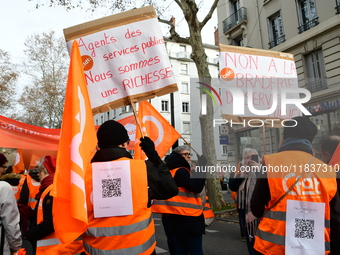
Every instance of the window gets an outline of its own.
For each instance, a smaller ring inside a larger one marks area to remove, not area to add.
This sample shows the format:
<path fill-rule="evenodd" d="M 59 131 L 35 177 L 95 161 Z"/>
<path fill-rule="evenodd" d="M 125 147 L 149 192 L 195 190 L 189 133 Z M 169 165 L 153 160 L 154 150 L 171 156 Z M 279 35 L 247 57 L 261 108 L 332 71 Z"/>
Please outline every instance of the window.
<path fill-rule="evenodd" d="M 103 121 L 103 116 L 101 114 L 100 118 L 101 116 L 101 124 L 103 124 L 104 120 Z"/>
<path fill-rule="evenodd" d="M 186 134 L 190 134 L 191 133 L 190 122 L 187 121 L 183 121 L 183 133 Z"/>
<path fill-rule="evenodd" d="M 267 19 L 268 24 L 269 38 L 270 39 L 269 46 L 271 48 L 284 42 L 285 41 L 285 37 L 284 33 L 283 28 L 281 13 L 279 12 Z"/>
<path fill-rule="evenodd" d="M 107 120 L 111 119 L 110 118 L 110 111 L 108 111 L 107 114 Z"/>
<path fill-rule="evenodd" d="M 182 113 L 189 113 L 189 102 L 182 102 Z"/>
<path fill-rule="evenodd" d="M 243 47 L 244 45 L 243 36 L 242 34 L 238 36 L 234 39 L 233 40 L 233 45 L 237 46 L 241 46 Z"/>
<path fill-rule="evenodd" d="M 323 51 L 319 50 L 307 55 L 305 59 L 306 60 L 307 68 L 307 82 L 306 86 L 307 88 L 311 93 L 319 91 L 327 88 L 327 84 L 324 65 L 323 57 L 322 52 Z"/>
<path fill-rule="evenodd" d="M 335 10 L 336 8 L 336 14 L 339 14 L 340 12 L 340 0 L 336 0 L 336 5 Z"/>
<path fill-rule="evenodd" d="M 298 13 L 299 25 L 298 30 L 299 28 L 299 33 L 301 33 L 317 25 L 318 25 L 318 19 L 314 0 L 296 0 Z"/>
<path fill-rule="evenodd" d="M 222 145 L 222 155 L 227 155 L 227 151 L 228 153 L 227 149 L 227 145 Z"/>
<path fill-rule="evenodd" d="M 161 111 L 165 112 L 169 112 L 169 102 L 165 100 L 162 100 L 161 103 Z"/>
<path fill-rule="evenodd" d="M 189 86 L 188 82 L 181 82 L 182 93 L 188 94 L 189 92 Z"/>
<path fill-rule="evenodd" d="M 98 123 L 98 119 L 96 119 L 96 125 L 100 125 Z"/>
<path fill-rule="evenodd" d="M 235 15 L 235 20 L 237 23 L 240 19 L 238 11 L 240 8 L 240 1 L 238 0 L 234 0 L 236 1 L 232 1 L 231 4 L 231 13 Z"/>
<path fill-rule="evenodd" d="M 180 74 L 182 74 L 187 75 L 188 73 L 187 66 L 188 68 L 187 64 L 182 64 L 181 62 L 180 67 Z"/>
<path fill-rule="evenodd" d="M 179 51 L 182 52 L 186 52 L 186 45 L 180 45 L 179 48 L 180 48 Z"/>

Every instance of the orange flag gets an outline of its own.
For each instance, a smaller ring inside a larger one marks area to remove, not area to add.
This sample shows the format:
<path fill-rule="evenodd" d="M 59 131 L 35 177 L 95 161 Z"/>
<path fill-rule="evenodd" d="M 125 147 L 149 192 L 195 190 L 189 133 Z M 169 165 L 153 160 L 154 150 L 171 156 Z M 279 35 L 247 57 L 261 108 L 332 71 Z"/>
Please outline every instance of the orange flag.
<path fill-rule="evenodd" d="M 51 193 L 54 198 L 53 203 L 53 218 L 55 231 L 57 236 L 62 243 L 69 243 L 76 239 L 86 231 L 88 225 L 87 210 L 85 194 L 85 172 L 94 153 L 97 142 L 95 127 L 84 74 L 83 66 L 77 41 L 73 40 L 71 56 L 68 78 L 63 116 L 62 121 L 61 134 L 58 149 L 56 171 L 53 186 Z"/>
<path fill-rule="evenodd" d="M 149 137 L 153 140 L 155 144 L 155 148 L 161 158 L 163 157 L 179 137 L 181 136 L 169 123 L 148 101 L 143 101 L 139 103 L 138 116 L 139 121 L 142 127 L 143 134 Z M 146 156 L 139 146 L 140 141 L 136 141 L 135 145 L 134 156 L 135 159 L 146 159 Z M 140 139 L 141 135 L 139 128 L 136 128 L 136 139 Z"/>
<path fill-rule="evenodd" d="M 25 169 L 24 162 L 22 154 L 22 150 L 21 149 L 17 149 L 15 161 L 15 164 L 13 166 L 13 173 L 20 173 L 24 171 Z"/>

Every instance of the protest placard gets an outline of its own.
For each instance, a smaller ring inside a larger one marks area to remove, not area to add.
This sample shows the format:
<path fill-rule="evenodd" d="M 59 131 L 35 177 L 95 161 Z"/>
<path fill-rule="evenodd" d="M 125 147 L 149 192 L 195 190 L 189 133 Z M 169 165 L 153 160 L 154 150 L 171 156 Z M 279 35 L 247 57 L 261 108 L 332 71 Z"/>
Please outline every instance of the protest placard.
<path fill-rule="evenodd" d="M 238 121 L 242 120 L 259 119 L 288 119 L 302 115 L 302 110 L 306 110 L 302 106 L 303 101 L 300 97 L 300 93 L 305 94 L 307 98 L 309 92 L 302 88 L 298 88 L 297 74 L 293 55 L 288 53 L 234 46 L 220 45 L 220 90 L 222 102 L 222 114 L 223 118 Z"/>
<path fill-rule="evenodd" d="M 78 25 L 70 28 L 64 29 L 64 33 L 68 48 L 70 51 L 73 40 L 77 40 L 82 57 L 84 70 L 92 108 L 93 115 L 130 104 L 131 101 L 137 102 L 177 91 L 177 85 L 171 67 L 161 31 L 154 8 L 151 6 L 135 9 Z"/>

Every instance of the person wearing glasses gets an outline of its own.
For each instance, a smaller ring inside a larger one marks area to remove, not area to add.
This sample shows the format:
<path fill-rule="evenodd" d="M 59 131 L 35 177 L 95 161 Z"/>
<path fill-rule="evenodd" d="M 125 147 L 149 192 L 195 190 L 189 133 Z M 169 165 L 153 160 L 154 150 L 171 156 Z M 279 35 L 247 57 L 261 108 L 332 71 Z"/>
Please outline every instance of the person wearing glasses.
<path fill-rule="evenodd" d="M 0 181 L 0 209 L 1 228 L 0 235 L 0 254 L 9 255 L 12 253 L 10 252 L 18 251 L 21 247 L 22 241 L 19 222 L 20 220 L 19 212 L 13 192 L 10 184 L 4 181 Z M 8 161 L 4 154 L 0 154 L 0 176 L 4 175 L 6 171 Z"/>
<path fill-rule="evenodd" d="M 203 206 L 200 194 L 204 187 L 205 183 L 205 172 L 202 176 L 194 171 L 190 171 L 191 152 L 188 146 L 184 145 L 176 148 L 171 153 L 166 159 L 166 163 L 179 189 L 179 194 L 176 196 L 167 200 L 155 200 L 152 206 L 153 211 L 160 213 L 167 214 L 168 225 L 171 236 L 174 236 L 176 253 L 177 255 L 192 254 L 199 255 L 203 254 L 202 238 L 205 233 L 205 222 L 203 212 Z M 206 160 L 203 155 L 198 157 L 198 165 L 202 166 L 206 165 Z"/>

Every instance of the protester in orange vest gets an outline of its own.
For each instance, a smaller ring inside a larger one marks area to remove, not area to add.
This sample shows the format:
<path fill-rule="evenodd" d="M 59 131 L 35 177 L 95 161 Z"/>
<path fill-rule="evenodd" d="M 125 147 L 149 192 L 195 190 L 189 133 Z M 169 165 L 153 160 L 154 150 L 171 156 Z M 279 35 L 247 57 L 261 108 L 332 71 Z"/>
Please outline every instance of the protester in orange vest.
<path fill-rule="evenodd" d="M 21 226 L 21 230 L 24 238 L 25 236 L 26 238 L 26 233 L 29 227 L 34 225 L 35 223 L 35 219 L 30 221 L 27 219 L 30 218 L 34 213 L 34 211 L 36 207 L 37 201 L 35 197 L 39 192 L 40 185 L 39 172 L 38 168 L 33 169 L 29 170 L 23 183 L 21 188 L 20 197 L 18 201 L 19 206 L 21 209 L 21 215 L 20 213 L 21 219 L 20 218 Z M 26 210 L 24 208 L 25 206 Z"/>
<path fill-rule="evenodd" d="M 210 205 L 208 196 L 206 196 L 205 199 L 203 211 L 204 216 L 205 220 L 205 227 L 210 226 L 213 221 L 215 217 L 214 213 Z"/>
<path fill-rule="evenodd" d="M 254 243 L 254 238 L 255 232 L 257 228 L 258 220 L 252 213 L 250 209 L 250 200 L 255 186 L 256 180 L 256 172 L 260 167 L 258 152 L 254 149 L 250 148 L 244 148 L 242 155 L 242 160 L 240 164 L 239 173 L 233 178 L 229 179 L 229 188 L 233 191 L 237 191 L 237 197 L 236 201 L 239 218 L 239 222 L 241 229 L 241 233 L 244 233 L 247 245 L 248 251 L 250 255 L 255 255 L 256 253 L 253 247 Z M 254 154 L 255 158 L 252 158 Z"/>
<path fill-rule="evenodd" d="M 152 140 L 148 137 L 140 138 L 141 142 L 140 146 L 147 156 L 149 160 L 135 160 L 126 149 L 129 143 L 129 137 L 127 131 L 123 125 L 113 120 L 102 123 L 97 132 L 98 144 L 99 149 L 92 159 L 91 164 L 87 171 L 85 179 L 88 216 L 88 230 L 83 234 L 83 238 L 86 254 L 141 254 L 146 255 L 155 254 L 155 247 L 156 243 L 154 222 L 152 218 L 151 207 L 151 199 L 166 199 L 178 194 L 178 189 L 163 161 L 159 157 Z M 103 201 L 103 197 L 107 199 L 113 198 L 118 203 L 110 205 Z M 101 183 L 100 188 L 92 183 Z M 100 175 L 102 171 L 107 171 L 106 175 Z M 100 206 L 101 201 L 108 206 Z"/>
<path fill-rule="evenodd" d="M 36 209 L 36 225 L 30 228 L 27 232 L 26 237 L 32 244 L 33 249 L 35 249 L 37 255 L 42 255 L 47 254 L 51 255 L 66 254 L 80 254 L 84 249 L 81 240 L 77 240 L 69 244 L 61 244 L 54 231 L 52 214 L 53 198 L 50 194 L 50 191 L 52 187 L 56 164 L 56 159 L 52 156 L 48 155 L 38 164 L 39 173 L 39 177 L 41 184 L 39 191 L 35 198 L 38 202 Z M 21 210 L 25 205 L 21 205 Z"/>
<path fill-rule="evenodd" d="M 1 239 L 0 244 L 0 254 L 7 255 L 12 254 L 12 252 L 20 250 L 22 243 L 19 221 L 20 217 L 15 198 L 13 194 L 13 190 L 9 183 L 4 181 L 0 181 L 0 209 L 1 207 L 0 214 L 1 223 L 0 230 L 1 228 L 0 235 Z M 0 177 L 6 173 L 7 165 L 8 161 L 4 154 L 0 153 Z"/>
<path fill-rule="evenodd" d="M 314 157 L 314 150 L 312 146 L 312 142 L 317 132 L 317 128 L 313 122 L 304 117 L 294 117 L 291 121 L 286 121 L 283 136 L 284 140 L 277 153 L 263 156 L 263 165 L 251 199 L 251 212 L 258 217 L 262 217 L 256 235 L 254 248 L 261 254 L 275 254 L 279 255 L 288 254 L 330 254 L 330 230 L 340 228 L 329 223 L 332 217 L 340 217 L 340 213 L 333 203 L 338 204 L 337 188 L 334 170 Z M 316 171 L 317 166 L 325 167 L 326 171 Z"/>
<path fill-rule="evenodd" d="M 194 171 L 191 173 L 189 164 L 191 155 L 188 146 L 185 145 L 175 148 L 166 160 L 166 164 L 170 170 L 173 177 L 179 188 L 179 195 L 164 201 L 157 200 L 153 202 L 153 211 L 155 212 L 168 214 L 170 230 L 170 234 L 175 235 L 176 247 L 176 254 L 203 254 L 202 239 L 202 235 L 205 234 L 205 224 L 203 212 L 203 206 L 200 194 L 204 187 L 205 183 L 205 172 L 198 172 Z M 206 166 L 206 160 L 203 155 L 198 158 L 198 166 Z"/>
<path fill-rule="evenodd" d="M 322 160 L 326 163 L 334 167 L 337 171 L 337 186 L 339 191 L 340 187 L 340 136 L 336 135 L 331 135 L 321 140 L 320 146 L 320 151 Z M 332 227 L 331 228 L 331 233 L 330 240 L 331 238 L 330 246 L 331 250 L 330 254 L 335 255 L 340 254 L 340 217 L 331 217 L 330 223 Z M 340 200 L 340 198 L 334 199 L 334 197 L 331 201 L 332 207 L 336 208 L 337 211 L 340 211 L 340 203 L 336 202 Z M 338 191 L 336 195 L 336 196 L 340 196 Z"/>

